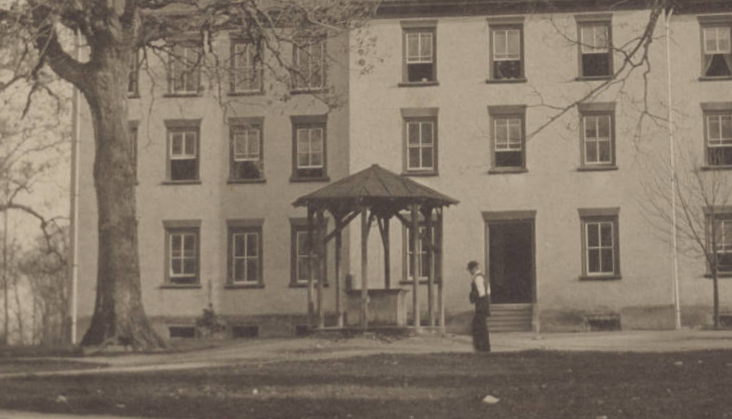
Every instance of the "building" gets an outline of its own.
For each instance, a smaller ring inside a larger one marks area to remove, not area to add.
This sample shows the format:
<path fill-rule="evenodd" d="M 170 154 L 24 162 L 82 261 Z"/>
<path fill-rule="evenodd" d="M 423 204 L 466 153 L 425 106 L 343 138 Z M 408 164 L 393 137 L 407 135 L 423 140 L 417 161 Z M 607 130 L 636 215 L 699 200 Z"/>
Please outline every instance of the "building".
<path fill-rule="evenodd" d="M 707 325 L 711 320 L 711 285 L 705 260 L 674 251 L 647 214 L 648 188 L 672 154 L 684 149 L 706 156 L 705 173 L 724 178 L 732 164 L 732 56 L 730 49 L 732 10 L 724 2 L 684 3 L 657 16 L 640 2 L 605 8 L 605 2 L 561 1 L 551 3 L 478 0 L 467 2 L 395 0 L 385 2 L 374 20 L 345 36 L 305 42 L 291 54 L 300 72 L 289 85 L 251 64 L 258 55 L 234 33 L 214 41 L 218 54 L 231 57 L 237 77 L 212 82 L 176 61 L 147 63 L 156 71 L 140 72 L 130 80 L 130 122 L 137 136 L 139 241 L 144 304 L 149 317 L 164 335 L 182 337 L 195 335 L 194 321 L 210 303 L 227 322 L 234 337 L 296 334 L 306 323 L 308 254 L 303 211 L 290 205 L 300 196 L 376 163 L 462 201 L 446 212 L 440 266 L 435 274 L 444 283 L 448 330 L 460 331 L 469 315 L 465 263 L 473 258 L 482 262 L 491 277 L 493 307 L 516 330 L 586 330 L 593 327 L 636 329 L 674 328 L 677 306 L 684 326 Z M 81 329 L 94 310 L 96 215 L 92 175 L 93 141 L 88 112 L 80 111 L 79 249 L 79 315 Z M 400 223 L 392 223 L 391 276 L 399 286 L 410 287 L 413 267 L 407 261 L 414 248 Z M 346 272 L 360 273 L 359 230 L 345 232 Z M 187 39 L 176 40 L 178 57 L 198 57 L 201 49 Z M 344 101 L 331 109 L 311 94 L 328 88 Z M 326 269 L 317 271 L 327 285 L 335 281 L 331 245 L 326 252 Z M 651 43 L 625 57 L 655 17 Z M 731 310 L 732 291 L 723 280 L 719 286 L 723 311 Z M 375 261 L 384 256 L 377 234 L 368 241 Z M 718 235 L 722 261 L 732 246 L 728 235 Z M 424 259 L 417 268 L 420 279 L 429 275 L 430 262 Z M 384 282 L 377 269 L 369 283 L 378 289 Z M 168 83 L 155 81 L 168 68 Z M 327 297 L 324 310 L 332 312 L 334 303 Z M 425 255 L 425 239 L 416 250 Z M 670 137 L 680 145 L 672 150 Z"/>

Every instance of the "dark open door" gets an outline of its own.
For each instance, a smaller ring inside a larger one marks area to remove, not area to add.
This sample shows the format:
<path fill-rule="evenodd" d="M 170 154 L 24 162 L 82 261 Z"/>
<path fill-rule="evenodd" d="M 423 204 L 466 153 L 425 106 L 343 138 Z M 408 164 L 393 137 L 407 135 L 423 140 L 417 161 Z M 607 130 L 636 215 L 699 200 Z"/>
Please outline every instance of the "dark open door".
<path fill-rule="evenodd" d="M 491 221 L 488 225 L 489 274 L 491 285 L 491 299 L 494 304 L 509 303 L 533 303 L 534 297 L 534 220 L 512 220 L 510 221 Z"/>

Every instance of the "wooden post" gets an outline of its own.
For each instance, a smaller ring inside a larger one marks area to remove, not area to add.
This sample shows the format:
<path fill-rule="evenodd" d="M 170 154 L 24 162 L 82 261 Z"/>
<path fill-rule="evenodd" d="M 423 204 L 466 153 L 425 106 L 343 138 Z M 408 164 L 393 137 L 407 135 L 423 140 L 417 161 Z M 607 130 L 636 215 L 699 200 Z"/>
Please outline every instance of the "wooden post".
<path fill-rule="evenodd" d="M 312 328 L 313 324 L 313 311 L 314 313 L 313 300 L 314 265 L 314 257 L 313 222 L 314 210 L 310 207 L 308 207 L 307 220 L 308 242 L 308 288 L 307 292 L 308 308 L 308 328 Z"/>
<path fill-rule="evenodd" d="M 343 326 L 343 316 L 341 310 L 340 300 L 341 296 L 340 286 L 341 276 L 341 265 L 342 236 L 341 232 L 342 226 L 342 218 L 336 218 L 335 225 L 336 230 L 335 241 L 335 310 L 337 325 L 337 327 L 342 328 Z"/>
<path fill-rule="evenodd" d="M 434 244 L 432 229 L 433 225 L 432 220 L 432 208 L 430 207 L 427 211 L 423 211 L 426 222 L 426 231 L 428 246 L 427 256 L 429 262 L 428 285 L 428 312 L 429 322 L 431 327 L 435 327 L 434 298 L 434 289 L 435 267 L 436 267 L 434 255 L 435 255 L 433 243 Z"/>
<path fill-rule="evenodd" d="M 368 215 L 367 208 L 361 208 L 361 224 L 362 228 L 361 235 L 361 283 L 362 281 L 361 290 L 361 325 L 364 330 L 368 328 L 368 306 L 367 308 L 368 300 L 368 236 L 369 232 L 368 223 Z"/>
<path fill-rule="evenodd" d="M 440 245 L 437 249 L 436 255 L 438 263 L 436 265 L 440 268 L 438 287 L 438 301 L 439 323 L 441 333 L 445 333 L 445 316 L 444 295 L 443 291 L 444 281 L 443 260 L 444 248 L 443 239 L 444 241 L 443 232 L 443 208 L 439 208 L 437 211 L 437 223 L 436 238 L 435 242 Z"/>
<path fill-rule="evenodd" d="M 326 248 L 324 238 L 325 240 L 324 229 L 325 229 L 324 210 L 320 209 L 317 213 L 317 242 L 318 256 L 317 261 L 319 268 L 318 272 L 320 273 L 317 285 L 317 301 L 318 327 L 321 329 L 325 327 L 323 304 L 323 287 L 326 276 L 327 268 L 325 265 L 325 252 Z"/>
<path fill-rule="evenodd" d="M 415 334 L 420 333 L 420 314 L 418 290 L 419 282 L 419 261 L 418 256 L 419 244 L 419 213 L 417 204 L 413 204 L 411 210 L 412 224 L 410 233 L 411 233 L 413 247 L 412 260 L 413 300 L 413 317 Z"/>
<path fill-rule="evenodd" d="M 391 289 L 390 268 L 390 233 L 389 218 L 384 217 L 383 220 L 383 224 L 384 258 L 384 269 L 385 289 Z"/>

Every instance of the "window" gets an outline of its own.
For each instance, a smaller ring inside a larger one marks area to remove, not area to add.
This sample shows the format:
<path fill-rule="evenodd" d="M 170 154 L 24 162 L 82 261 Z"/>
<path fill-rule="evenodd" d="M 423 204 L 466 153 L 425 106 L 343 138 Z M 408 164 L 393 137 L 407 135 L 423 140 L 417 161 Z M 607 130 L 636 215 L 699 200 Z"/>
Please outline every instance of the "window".
<path fill-rule="evenodd" d="M 168 180 L 174 182 L 197 181 L 199 178 L 199 156 L 198 152 L 199 132 L 198 124 L 190 125 L 196 121 L 165 121 L 168 128 Z"/>
<path fill-rule="evenodd" d="M 582 277 L 589 279 L 615 279 L 620 277 L 618 220 L 619 208 L 609 208 L 605 209 L 579 209 L 582 226 L 583 268 Z"/>
<path fill-rule="evenodd" d="M 304 116 L 302 117 L 292 117 L 293 127 L 293 171 L 292 180 L 327 180 L 326 127 L 326 120 L 324 116 Z"/>
<path fill-rule="evenodd" d="M 611 29 L 610 21 L 581 21 L 578 16 L 580 63 L 580 77 L 587 78 L 598 78 L 611 77 L 613 70 L 612 56 Z"/>
<path fill-rule="evenodd" d="M 138 181 L 137 171 L 138 169 L 138 121 L 130 121 L 129 124 L 129 129 L 130 139 L 132 143 L 130 149 L 131 156 L 131 160 L 133 165 L 133 175 L 135 180 Z"/>
<path fill-rule="evenodd" d="M 705 114 L 706 124 L 705 130 L 706 136 L 706 142 L 705 146 L 706 152 L 707 165 L 712 166 L 732 166 L 732 111 L 723 113 L 714 112 Z"/>
<path fill-rule="evenodd" d="M 492 171 L 502 172 L 526 168 L 524 125 L 525 106 L 504 106 L 498 107 L 490 106 L 489 111 L 492 122 L 492 136 L 493 167 Z"/>
<path fill-rule="evenodd" d="M 228 274 L 229 284 L 234 285 L 263 285 L 262 264 L 263 259 L 262 228 L 262 220 L 249 221 L 247 220 L 230 220 L 228 223 L 228 260 L 229 264 L 228 269 Z"/>
<path fill-rule="evenodd" d="M 139 95 L 139 57 L 137 53 L 134 53 L 130 60 L 130 66 L 128 76 L 128 95 L 133 97 Z"/>
<path fill-rule="evenodd" d="M 437 174 L 438 163 L 437 160 L 437 108 L 403 108 L 401 111 L 404 122 L 404 170 L 406 174 L 426 174 L 430 175 Z"/>
<path fill-rule="evenodd" d="M 202 51 L 200 45 L 188 44 L 174 44 L 172 48 L 172 53 L 170 57 L 169 68 L 170 94 L 197 94 L 200 89 L 200 63 L 202 55 Z"/>
<path fill-rule="evenodd" d="M 319 38 L 316 39 L 310 38 L 293 46 L 293 68 L 292 72 L 293 84 L 293 90 L 298 91 L 310 91 L 323 89 L 325 84 L 325 69 L 326 47 L 325 39 Z"/>
<path fill-rule="evenodd" d="M 491 80 L 497 81 L 516 80 L 524 79 L 523 52 L 523 45 L 522 26 L 515 26 L 491 26 Z"/>
<path fill-rule="evenodd" d="M 231 48 L 231 64 L 232 68 L 231 81 L 231 91 L 235 93 L 258 93 L 262 91 L 263 87 L 263 70 L 261 56 L 261 50 L 255 43 L 232 39 Z"/>
<path fill-rule="evenodd" d="M 707 220 L 708 226 L 707 231 L 708 239 L 708 246 L 712 255 L 716 250 L 716 260 L 719 273 L 732 273 L 732 214 L 727 213 L 721 214 L 707 214 Z M 713 260 L 709 265 L 709 271 L 713 273 Z"/>
<path fill-rule="evenodd" d="M 264 178 L 263 159 L 263 153 L 262 118 L 239 118 L 241 119 L 230 119 L 231 156 L 230 167 L 230 180 L 235 181 L 239 181 L 260 180 Z"/>
<path fill-rule="evenodd" d="M 732 55 L 731 34 L 732 22 L 729 21 L 724 23 L 706 24 L 702 26 L 703 62 L 703 77 L 707 77 L 711 78 L 718 77 L 732 77 Z"/>
<path fill-rule="evenodd" d="M 301 219 L 291 219 L 291 269 L 292 275 L 291 282 L 293 286 L 300 286 L 307 285 L 309 281 L 310 248 L 310 244 L 307 223 L 306 219 Z M 324 268 L 326 264 L 325 254 L 319 255 L 320 251 L 317 243 L 319 242 L 317 228 L 314 227 L 313 236 L 313 242 L 315 246 L 314 253 L 313 273 L 314 283 L 322 279 L 327 284 L 326 270 Z M 319 234 L 323 236 L 325 232 L 324 227 Z M 320 264 L 318 259 L 322 259 Z"/>
<path fill-rule="evenodd" d="M 403 76 L 402 81 L 405 83 L 431 83 L 436 82 L 436 21 L 402 21 L 403 35 Z"/>
<path fill-rule="evenodd" d="M 434 225 L 429 231 L 422 221 L 419 227 L 419 239 L 417 243 L 417 250 L 418 276 L 419 280 L 427 280 L 432 269 L 431 262 L 429 255 L 430 245 L 434 246 L 435 242 L 435 230 Z M 405 227 L 404 230 L 404 242 L 408 243 L 404 255 L 404 265 L 406 268 L 404 272 L 405 277 L 404 281 L 413 281 L 414 264 L 412 259 L 414 252 L 414 243 L 410 229 Z"/>
<path fill-rule="evenodd" d="M 168 285 L 196 285 L 200 284 L 199 272 L 200 250 L 199 242 L 200 232 L 200 222 L 196 221 L 165 221 L 164 223 L 166 234 L 166 281 Z"/>
<path fill-rule="evenodd" d="M 615 167 L 614 113 L 615 103 L 591 103 L 589 104 L 580 104 L 579 108 L 581 115 L 581 126 L 582 166 L 587 169 L 600 168 Z"/>

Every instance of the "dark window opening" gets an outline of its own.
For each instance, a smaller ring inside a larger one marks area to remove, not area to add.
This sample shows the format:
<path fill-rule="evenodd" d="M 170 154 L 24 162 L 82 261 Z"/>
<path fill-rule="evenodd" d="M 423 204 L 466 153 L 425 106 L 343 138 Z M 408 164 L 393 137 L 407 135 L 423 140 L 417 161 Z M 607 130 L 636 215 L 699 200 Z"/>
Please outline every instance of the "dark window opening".
<path fill-rule="evenodd" d="M 196 180 L 198 177 L 198 172 L 197 161 L 193 159 L 188 159 L 184 160 L 172 160 L 170 164 L 171 164 L 171 180 Z"/>
<path fill-rule="evenodd" d="M 232 171 L 232 179 L 259 179 L 263 178 L 263 165 L 261 161 L 245 161 L 241 162 L 233 162 Z"/>
<path fill-rule="evenodd" d="M 610 64 L 610 54 L 582 54 L 582 74 L 586 77 L 598 77 L 609 76 L 611 75 Z"/>
<path fill-rule="evenodd" d="M 426 64 L 408 64 L 408 70 L 407 68 L 408 78 L 408 82 L 430 82 L 435 80 L 434 71 L 434 67 L 432 63 Z"/>
<path fill-rule="evenodd" d="M 520 151 L 516 151 L 514 152 L 502 152 L 496 153 L 496 167 L 523 167 L 523 153 Z"/>
<path fill-rule="evenodd" d="M 196 332 L 195 327 L 191 326 L 168 326 L 169 333 L 170 339 L 179 338 L 192 339 L 196 337 Z"/>
<path fill-rule="evenodd" d="M 590 331 L 616 331 L 621 330 L 621 322 L 619 316 L 611 316 L 607 317 L 603 317 L 587 318 L 587 324 Z"/>
<path fill-rule="evenodd" d="M 518 60 L 514 61 L 498 61 L 494 62 L 494 78 L 497 80 L 514 79 L 518 79 L 522 77 L 522 72 L 521 61 Z"/>
<path fill-rule="evenodd" d="M 239 326 L 233 326 L 231 329 L 231 338 L 238 339 L 255 338 L 259 337 L 259 326 L 247 326 L 241 325 Z"/>
<path fill-rule="evenodd" d="M 732 60 L 730 55 L 719 54 L 709 55 L 708 61 L 709 60 L 705 75 L 705 76 L 710 77 L 723 77 L 732 75 L 732 67 L 731 69 Z"/>
<path fill-rule="evenodd" d="M 719 315 L 719 323 L 721 327 L 728 328 L 732 328 L 732 315 Z"/>
<path fill-rule="evenodd" d="M 710 166 L 725 166 L 732 165 L 732 147 L 709 147 L 708 150 L 708 162 Z"/>
<path fill-rule="evenodd" d="M 298 336 L 306 336 L 310 334 L 310 328 L 306 325 L 296 325 L 295 328 L 295 335 Z"/>
<path fill-rule="evenodd" d="M 318 168 L 306 169 L 298 168 L 297 170 L 296 177 L 304 179 L 313 178 L 321 178 L 325 177 L 325 170 L 322 168 Z"/>

